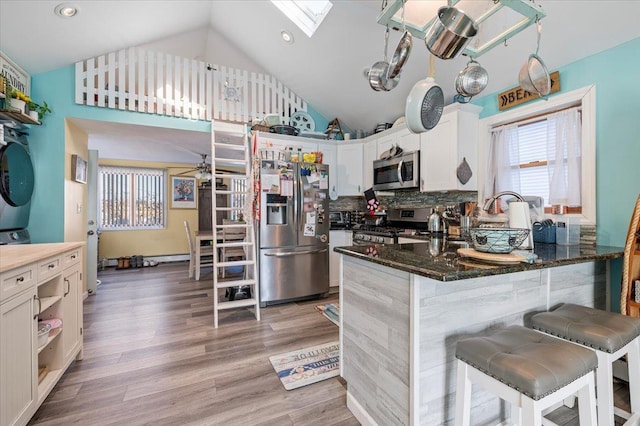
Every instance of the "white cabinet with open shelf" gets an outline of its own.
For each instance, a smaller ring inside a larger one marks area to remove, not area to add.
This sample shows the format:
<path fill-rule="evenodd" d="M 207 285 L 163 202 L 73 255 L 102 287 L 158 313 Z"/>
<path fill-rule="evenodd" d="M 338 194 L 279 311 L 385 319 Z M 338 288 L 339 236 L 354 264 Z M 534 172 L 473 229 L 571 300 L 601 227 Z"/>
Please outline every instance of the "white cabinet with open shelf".
<path fill-rule="evenodd" d="M 0 247 L 0 257 L 8 261 L 0 265 L 0 282 L 3 290 L 0 294 L 0 341 L 2 345 L 0 352 L 0 425 L 25 425 L 59 380 L 74 359 L 80 359 L 82 354 L 82 264 L 81 243 L 54 243 Z M 39 320 L 59 319 L 63 325 L 57 332 L 51 332 L 43 345 L 38 345 L 37 330 Z"/>

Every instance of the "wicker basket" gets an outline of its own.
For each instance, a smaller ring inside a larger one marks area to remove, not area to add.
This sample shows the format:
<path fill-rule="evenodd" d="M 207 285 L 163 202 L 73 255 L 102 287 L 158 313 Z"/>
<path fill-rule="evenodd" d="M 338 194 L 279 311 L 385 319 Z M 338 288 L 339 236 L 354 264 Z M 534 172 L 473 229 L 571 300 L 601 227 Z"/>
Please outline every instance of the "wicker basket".
<path fill-rule="evenodd" d="M 256 124 L 251 127 L 252 132 L 253 131 L 268 132 L 270 132 L 270 127 L 265 124 Z"/>

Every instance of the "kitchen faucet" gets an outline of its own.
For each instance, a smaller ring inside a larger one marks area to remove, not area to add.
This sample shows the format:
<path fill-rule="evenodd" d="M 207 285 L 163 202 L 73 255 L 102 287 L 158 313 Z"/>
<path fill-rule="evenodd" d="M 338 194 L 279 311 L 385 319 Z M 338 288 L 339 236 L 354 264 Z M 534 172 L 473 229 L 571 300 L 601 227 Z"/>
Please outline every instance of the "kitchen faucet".
<path fill-rule="evenodd" d="M 523 196 L 515 192 L 511 191 L 503 191 L 493 195 L 492 197 L 487 200 L 483 206 L 483 210 L 485 211 L 489 211 L 496 200 L 500 197 L 504 195 L 510 195 L 514 197 L 519 201 L 522 202 L 526 202 L 526 201 Z"/>

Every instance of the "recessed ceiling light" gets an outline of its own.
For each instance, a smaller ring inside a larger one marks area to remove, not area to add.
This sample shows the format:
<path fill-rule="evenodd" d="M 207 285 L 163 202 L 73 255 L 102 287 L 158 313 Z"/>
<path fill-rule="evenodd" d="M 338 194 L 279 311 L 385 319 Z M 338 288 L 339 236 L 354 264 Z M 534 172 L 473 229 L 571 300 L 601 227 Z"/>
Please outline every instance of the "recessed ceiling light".
<path fill-rule="evenodd" d="M 65 18 L 70 18 L 74 16 L 78 13 L 78 11 L 77 7 L 76 7 L 71 4 L 67 3 L 64 3 L 57 5 L 54 10 L 54 13 L 58 16 Z"/>
<path fill-rule="evenodd" d="M 283 40 L 284 41 L 289 44 L 293 44 L 294 42 L 294 38 L 292 34 L 288 31 L 286 30 L 282 30 L 281 33 L 280 33 Z"/>

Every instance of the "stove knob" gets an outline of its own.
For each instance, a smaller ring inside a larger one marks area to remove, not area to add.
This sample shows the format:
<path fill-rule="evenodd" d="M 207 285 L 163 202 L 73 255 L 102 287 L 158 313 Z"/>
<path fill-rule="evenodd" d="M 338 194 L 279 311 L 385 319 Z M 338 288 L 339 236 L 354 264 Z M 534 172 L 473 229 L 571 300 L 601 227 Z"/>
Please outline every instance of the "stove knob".
<path fill-rule="evenodd" d="M 16 232 L 11 232 L 9 235 L 12 240 L 17 241 L 19 238 L 19 234 Z"/>

